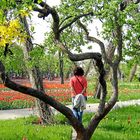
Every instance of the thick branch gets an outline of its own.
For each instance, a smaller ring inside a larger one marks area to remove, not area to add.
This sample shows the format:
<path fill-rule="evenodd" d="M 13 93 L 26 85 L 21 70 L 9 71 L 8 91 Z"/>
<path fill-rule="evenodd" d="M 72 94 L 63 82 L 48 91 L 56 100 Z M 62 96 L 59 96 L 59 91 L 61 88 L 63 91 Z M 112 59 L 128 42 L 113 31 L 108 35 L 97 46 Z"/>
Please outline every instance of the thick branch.
<path fill-rule="evenodd" d="M 115 21 L 116 25 L 117 29 L 116 27 L 116 31 L 117 45 L 117 56 L 114 62 L 114 65 L 118 65 L 122 59 L 122 50 L 123 44 L 122 31 L 122 26 L 118 24 L 118 19 L 119 18 L 115 17 Z"/>
<path fill-rule="evenodd" d="M 42 1 L 42 2 L 38 4 L 44 9 L 36 8 L 34 8 L 34 11 L 38 11 L 41 15 L 39 16 L 44 18 L 47 17 L 50 13 L 52 15 L 53 21 L 53 31 L 55 35 L 55 39 L 58 39 L 58 41 L 60 36 L 59 29 L 59 18 L 58 14 L 55 9 L 56 8 L 51 8 L 49 5 Z M 38 0 L 35 0 L 34 3 L 38 3 Z"/>
<path fill-rule="evenodd" d="M 38 15 L 39 18 L 43 18 L 43 19 L 48 16 L 51 12 L 49 6 L 48 9 L 41 9 L 37 7 L 36 6 L 33 10 L 40 13 Z"/>
<path fill-rule="evenodd" d="M 69 59 L 72 61 L 79 61 L 87 59 L 91 59 L 100 60 L 101 62 L 102 57 L 100 53 L 94 53 L 90 52 L 88 53 L 74 54 L 69 51 L 67 47 L 62 44 L 61 42 L 57 41 L 55 42 L 57 43 L 59 48 L 60 48 L 67 54 L 68 54 Z"/>

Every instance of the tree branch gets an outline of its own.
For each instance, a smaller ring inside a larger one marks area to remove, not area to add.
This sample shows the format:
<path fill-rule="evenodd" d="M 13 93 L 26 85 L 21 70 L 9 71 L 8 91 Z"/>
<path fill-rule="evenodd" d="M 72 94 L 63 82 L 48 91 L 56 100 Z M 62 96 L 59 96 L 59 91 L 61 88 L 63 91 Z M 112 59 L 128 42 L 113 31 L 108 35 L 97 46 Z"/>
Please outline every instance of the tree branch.
<path fill-rule="evenodd" d="M 64 29 L 65 29 L 70 26 L 76 21 L 82 17 L 88 16 L 91 15 L 92 17 L 93 13 L 94 12 L 89 12 L 89 13 L 76 16 L 77 17 L 73 18 L 73 20 L 59 29 L 60 34 Z"/>
<path fill-rule="evenodd" d="M 61 21 L 60 25 L 59 26 L 59 27 L 68 19 L 72 18 L 72 16 L 69 16 L 67 17 Z"/>
<path fill-rule="evenodd" d="M 41 9 L 37 7 L 34 8 L 34 11 L 37 11 L 41 14 L 39 15 L 41 19 L 42 16 L 43 18 L 43 19 L 49 15 L 50 13 L 52 15 L 53 21 L 53 28 L 52 26 L 55 37 L 55 39 L 58 39 L 58 41 L 60 36 L 59 29 L 59 18 L 58 14 L 55 9 L 56 8 L 51 8 L 49 5 L 42 1 L 41 3 L 38 3 L 38 0 L 34 0 L 34 3 L 38 4 L 44 9 Z"/>
<path fill-rule="evenodd" d="M 85 25 L 82 23 L 81 22 L 79 19 L 78 22 L 77 22 L 80 27 L 84 30 L 88 41 L 91 41 L 97 43 L 100 47 L 102 55 L 103 58 L 105 62 L 111 65 L 112 65 L 112 63 L 107 57 L 105 49 L 104 43 L 98 39 L 94 37 L 89 36 L 89 32 Z"/>
<path fill-rule="evenodd" d="M 59 41 L 56 41 L 56 44 L 58 44 L 58 47 L 62 49 L 62 51 L 63 51 L 67 54 L 68 54 L 69 59 L 72 61 L 79 61 L 87 59 L 91 59 L 100 60 L 101 62 L 102 57 L 100 53 L 94 53 L 90 52 L 88 53 L 74 54 L 70 52 L 66 46 Z"/>

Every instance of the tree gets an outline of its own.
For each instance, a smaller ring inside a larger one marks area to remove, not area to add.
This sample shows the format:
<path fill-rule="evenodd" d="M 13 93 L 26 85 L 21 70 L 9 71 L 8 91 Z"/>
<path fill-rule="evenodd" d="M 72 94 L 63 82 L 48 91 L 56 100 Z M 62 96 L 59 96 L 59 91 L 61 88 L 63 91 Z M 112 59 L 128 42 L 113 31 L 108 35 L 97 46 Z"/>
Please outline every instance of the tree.
<path fill-rule="evenodd" d="M 27 64 L 26 67 L 29 77 L 31 83 L 33 88 L 40 90 L 45 93 L 45 91 L 43 85 L 43 78 L 39 68 L 36 64 L 35 62 L 35 65 L 34 65 L 30 67 Z M 27 33 L 27 37 L 28 36 L 24 45 L 22 48 L 23 48 L 23 50 L 25 62 L 30 62 L 32 58 L 30 54 L 33 49 L 33 44 L 32 42 L 30 33 L 29 28 L 26 17 L 24 16 L 20 16 L 20 20 L 24 28 L 26 33 Z M 39 115 L 41 119 L 41 121 L 43 124 L 46 123 L 52 123 L 52 114 L 51 110 L 47 104 L 42 101 L 37 99 L 36 101 L 36 105 L 38 109 Z"/>
<path fill-rule="evenodd" d="M 63 114 L 68 118 L 71 124 L 77 132 L 76 140 L 89 140 L 95 131 L 95 130 L 100 122 L 109 112 L 115 104 L 118 98 L 118 84 L 117 71 L 119 64 L 122 59 L 122 53 L 124 32 L 123 28 L 127 17 L 127 7 L 132 7 L 134 4 L 133 0 L 129 2 L 127 1 L 119 1 L 115 0 L 111 1 L 93 1 L 89 0 L 85 1 L 62 1 L 62 7 L 58 11 L 54 8 L 52 8 L 47 4 L 45 2 L 41 1 L 34 0 L 34 3 L 41 6 L 41 8 L 35 7 L 34 8 L 35 11 L 39 12 L 39 17 L 45 18 L 49 15 L 53 16 L 52 17 L 52 22 L 53 38 L 56 46 L 62 50 L 67 54 L 71 61 L 79 61 L 87 59 L 94 59 L 96 65 L 98 69 L 99 75 L 98 79 L 101 85 L 101 96 L 99 105 L 98 110 L 95 114 L 91 119 L 88 126 L 85 128 L 74 116 L 71 110 L 62 104 L 56 101 L 52 98 L 45 94 L 41 91 L 30 88 L 25 87 L 15 83 L 10 80 L 5 73 L 5 69 L 2 63 L 0 61 L 0 67 L 1 77 L 5 86 L 18 91 L 38 98 L 46 103 L 50 105 Z M 81 27 L 81 34 L 83 31 L 87 40 L 83 39 L 85 44 L 86 41 L 96 42 L 100 46 L 102 55 L 98 53 L 85 53 L 75 54 L 71 52 L 69 47 L 69 43 L 65 44 L 61 38 L 61 36 L 69 27 L 74 26 L 74 30 L 79 29 L 76 21 L 81 20 L 82 25 Z M 112 41 L 112 42 L 116 49 L 116 54 L 112 60 L 108 59 L 107 55 L 105 51 L 105 45 L 101 40 L 89 35 L 89 32 L 86 25 L 87 25 L 89 21 L 93 20 L 94 16 L 102 20 L 104 29 L 104 39 Z M 111 80 L 113 92 L 109 100 L 106 102 L 107 88 L 105 78 L 105 74 L 106 74 L 102 60 L 103 57 L 104 62 L 111 66 L 112 74 L 112 82 Z M 139 1 L 135 1 L 136 6 Z M 131 10 L 135 11 L 134 6 Z M 59 11 L 61 16 L 58 15 Z M 67 11 L 65 10 L 67 6 Z"/>

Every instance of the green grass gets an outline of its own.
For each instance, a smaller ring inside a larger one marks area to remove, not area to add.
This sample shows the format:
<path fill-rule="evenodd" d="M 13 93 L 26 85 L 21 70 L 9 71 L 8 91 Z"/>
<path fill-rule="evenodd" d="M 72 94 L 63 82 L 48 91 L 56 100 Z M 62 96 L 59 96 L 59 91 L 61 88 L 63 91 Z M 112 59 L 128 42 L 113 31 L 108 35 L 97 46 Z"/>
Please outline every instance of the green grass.
<path fill-rule="evenodd" d="M 53 125 L 48 125 L 44 126 L 40 125 L 32 124 L 37 118 L 35 117 L 23 118 L 21 119 L 0 121 L 0 140 L 22 140 L 23 137 L 25 137 L 29 140 L 70 140 L 71 138 L 71 126 L 65 124 L 69 124 L 67 120 L 61 113 L 54 117 L 56 117 L 56 123 Z M 131 106 L 123 108 L 115 110 L 114 110 L 107 115 L 100 123 L 95 132 L 91 140 L 139 140 L 140 132 L 140 115 L 139 117 L 140 111 L 140 106 Z M 93 114 L 91 113 L 85 113 L 83 117 L 83 122 L 85 126 L 87 125 Z"/>
<path fill-rule="evenodd" d="M 0 121 L 0 140 L 22 140 L 23 137 L 27 138 L 29 140 L 66 140 L 70 139 L 71 135 L 71 130 L 70 126 L 66 125 L 58 124 L 60 125 L 51 125 L 45 126 L 33 124 L 31 123 L 34 118 L 35 117 L 31 117 L 29 118 L 25 118 L 13 120 Z"/>
<path fill-rule="evenodd" d="M 132 82 L 134 83 L 126 82 L 119 82 L 118 86 L 119 88 L 119 93 L 118 100 L 120 101 L 135 100 L 140 99 L 140 93 L 139 95 L 140 91 L 140 82 Z M 112 93 L 112 88 L 110 83 L 108 81 L 107 84 L 107 100 L 109 99 Z M 88 103 L 95 103 L 99 102 L 99 99 L 94 98 L 94 95 L 88 98 Z M 94 91 L 94 86 L 95 86 L 94 84 L 96 83 L 91 83 L 90 81 L 89 86 L 88 88 L 90 92 L 93 91 Z"/>
<path fill-rule="evenodd" d="M 96 130 L 94 135 L 93 136 L 91 140 L 139 140 L 140 138 L 140 116 L 139 118 L 140 110 L 140 106 L 131 106 L 123 108 L 116 110 L 114 110 L 107 115 L 101 122 Z M 88 115 L 85 115 L 83 119 L 84 119 L 85 125 L 86 125 L 88 121 L 91 116 L 91 114 L 86 114 Z"/>

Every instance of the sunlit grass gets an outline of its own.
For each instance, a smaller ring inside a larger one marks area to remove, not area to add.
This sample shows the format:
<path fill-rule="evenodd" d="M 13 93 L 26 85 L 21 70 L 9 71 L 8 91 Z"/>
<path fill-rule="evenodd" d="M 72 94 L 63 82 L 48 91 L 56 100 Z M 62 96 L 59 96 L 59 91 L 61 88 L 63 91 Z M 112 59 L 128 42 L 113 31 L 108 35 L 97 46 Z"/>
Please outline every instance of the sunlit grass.
<path fill-rule="evenodd" d="M 25 138 L 29 140 L 66 140 L 70 139 L 71 135 L 71 130 L 70 126 L 66 125 L 59 124 L 57 125 L 48 125 L 44 126 L 42 125 L 32 124 L 32 120 L 33 122 L 35 119 L 35 117 L 31 117 L 29 118 L 25 118 L 13 120 L 10 120 L 0 121 L 0 140 L 23 140 L 21 139 Z"/>
<path fill-rule="evenodd" d="M 21 140 L 25 138 L 29 140 L 71 140 L 71 126 L 68 122 L 66 118 L 61 114 L 58 114 L 55 118 L 56 121 L 54 125 L 46 125 L 46 126 L 34 124 L 32 122 L 36 121 L 37 117 L 32 117 L 13 120 L 10 120 L 0 121 L 0 140 Z M 91 140 L 139 140 L 140 132 L 140 116 L 139 118 L 140 110 L 140 106 L 131 106 L 127 107 L 111 111 L 100 123 L 95 132 Z M 83 117 L 83 122 L 84 126 L 88 125 L 89 121 L 94 114 L 92 113 L 85 113 Z"/>
<path fill-rule="evenodd" d="M 91 140 L 139 140 L 140 132 L 140 116 L 139 118 L 140 110 L 140 106 L 130 106 L 128 107 L 123 108 L 115 110 L 114 110 L 107 115 L 101 122 L 97 128 L 94 135 Z M 92 115 L 90 114 L 86 114 L 83 119 L 86 126 L 88 124 L 88 120 L 90 119 Z"/>

